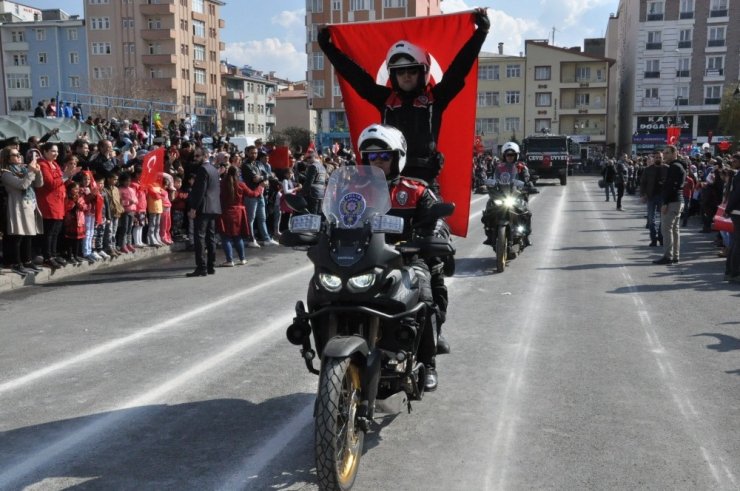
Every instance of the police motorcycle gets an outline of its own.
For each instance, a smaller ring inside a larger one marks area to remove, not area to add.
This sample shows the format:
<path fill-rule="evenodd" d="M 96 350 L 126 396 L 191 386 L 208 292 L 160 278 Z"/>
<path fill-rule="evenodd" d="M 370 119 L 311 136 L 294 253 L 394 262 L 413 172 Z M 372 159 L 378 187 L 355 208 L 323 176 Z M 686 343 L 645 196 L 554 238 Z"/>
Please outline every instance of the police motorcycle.
<path fill-rule="evenodd" d="M 404 219 L 386 214 L 391 208 L 391 200 L 385 174 L 375 166 L 341 166 L 330 175 L 322 208 L 323 216 L 307 214 L 292 216 L 288 232 L 281 237 L 282 245 L 309 245 L 308 256 L 316 268 L 308 286 L 307 302 L 298 301 L 295 308 L 296 315 L 286 334 L 290 342 L 301 347 L 300 352 L 308 370 L 319 376 L 318 391 L 314 409 L 316 469 L 321 489 L 350 489 L 354 483 L 363 449 L 364 437 L 376 412 L 398 413 L 405 407 L 411 410 L 410 401 L 421 400 L 424 394 L 425 366 L 417 359 L 422 342 L 434 343 L 435 336 L 422 336 L 425 329 L 434 329 L 432 308 L 420 300 L 419 282 L 414 270 L 409 264 L 413 257 L 444 257 L 455 253 L 448 239 L 437 237 L 415 237 L 397 246 L 386 244 L 385 235 L 403 233 Z M 429 209 L 429 223 L 452 213 L 454 205 L 439 203 Z M 287 202 L 295 210 L 305 209 L 305 200 L 292 195 Z M 313 366 L 317 355 L 321 363 L 318 369 Z"/>
<path fill-rule="evenodd" d="M 528 189 L 524 182 L 511 177 L 510 173 L 506 172 L 500 175 L 498 179 L 487 179 L 485 182 L 490 196 L 481 218 L 487 239 L 485 243 L 492 246 L 496 254 L 497 272 L 504 272 L 508 259 L 513 259 L 529 245 L 529 235 L 531 231 L 531 213 L 528 207 Z"/>

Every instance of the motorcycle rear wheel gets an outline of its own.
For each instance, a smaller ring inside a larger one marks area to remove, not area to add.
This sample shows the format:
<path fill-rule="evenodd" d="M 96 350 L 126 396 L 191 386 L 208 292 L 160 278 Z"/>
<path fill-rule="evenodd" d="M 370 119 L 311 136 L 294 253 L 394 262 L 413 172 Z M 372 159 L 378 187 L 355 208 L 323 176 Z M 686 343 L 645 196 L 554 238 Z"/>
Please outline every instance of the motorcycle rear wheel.
<path fill-rule="evenodd" d="M 508 241 L 505 227 L 499 227 L 498 232 L 495 249 L 496 253 L 497 272 L 501 273 L 504 272 L 506 266 L 508 246 Z"/>
<path fill-rule="evenodd" d="M 348 490 L 352 488 L 358 470 L 364 442 L 364 432 L 356 425 L 356 415 L 361 399 L 360 368 L 349 358 L 325 360 L 319 383 L 315 420 L 315 451 L 317 475 L 321 490 Z"/>

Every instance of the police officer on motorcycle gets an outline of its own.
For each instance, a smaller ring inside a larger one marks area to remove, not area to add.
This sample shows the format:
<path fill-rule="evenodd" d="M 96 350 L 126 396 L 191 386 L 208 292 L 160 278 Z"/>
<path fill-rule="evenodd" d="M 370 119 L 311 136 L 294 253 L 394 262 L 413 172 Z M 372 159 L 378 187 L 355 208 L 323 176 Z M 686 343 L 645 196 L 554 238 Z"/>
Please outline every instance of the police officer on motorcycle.
<path fill-rule="evenodd" d="M 502 160 L 497 166 L 494 173 L 495 180 L 501 182 L 503 176 L 507 176 L 506 181 L 512 182 L 515 179 L 522 183 L 517 185 L 518 189 L 523 190 L 522 196 L 525 202 L 528 202 L 528 194 L 527 192 L 530 181 L 530 176 L 529 171 L 525 163 L 519 160 L 520 153 L 520 149 L 518 144 L 514 142 L 507 142 L 502 147 Z M 531 235 L 531 211 L 527 210 L 527 213 L 521 216 L 525 226 Z M 533 245 L 528 233 L 525 239 L 525 246 Z"/>
<path fill-rule="evenodd" d="M 387 239 L 394 242 L 411 239 L 412 232 L 422 235 L 444 235 L 446 227 L 444 221 L 438 219 L 437 224 L 425 225 L 422 230 L 414 225 L 422 222 L 433 205 L 439 201 L 435 194 L 423 181 L 401 176 L 406 162 L 407 150 L 405 136 L 397 129 L 389 125 L 372 124 L 363 130 L 359 138 L 360 164 L 376 166 L 382 170 L 386 176 L 389 186 L 392 210 L 388 213 L 403 218 L 405 223 L 402 236 L 388 234 Z M 426 365 L 425 391 L 434 391 L 437 386 L 435 355 L 449 352 L 449 345 L 441 335 L 441 325 L 444 321 L 446 308 L 446 288 L 444 288 L 444 305 L 439 305 L 434 291 L 435 285 L 433 278 L 435 274 L 443 278 L 441 267 L 432 261 L 432 268 L 422 259 L 415 259 L 411 264 L 419 279 L 420 299 L 427 304 L 434 313 L 432 321 L 428 326 L 436 327 L 436 331 L 425 328 L 423 336 L 436 336 L 436 352 L 419 349 L 419 360 Z M 422 347 L 435 344 L 421 342 Z"/>

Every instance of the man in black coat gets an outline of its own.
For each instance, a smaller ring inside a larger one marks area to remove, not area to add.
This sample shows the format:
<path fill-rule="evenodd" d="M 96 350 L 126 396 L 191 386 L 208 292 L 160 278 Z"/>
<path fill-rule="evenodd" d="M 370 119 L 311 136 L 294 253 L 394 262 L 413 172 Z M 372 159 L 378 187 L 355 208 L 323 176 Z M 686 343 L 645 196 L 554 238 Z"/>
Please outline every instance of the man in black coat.
<path fill-rule="evenodd" d="M 196 171 L 194 184 L 188 199 L 189 218 L 194 221 L 194 243 L 196 268 L 193 272 L 185 274 L 188 277 L 206 276 L 208 274 L 215 274 L 216 244 L 216 219 L 221 213 L 220 190 L 219 174 L 216 168 L 205 158 L 206 150 L 198 147 L 195 152 L 195 160 L 201 164 Z"/>
<path fill-rule="evenodd" d="M 735 173 L 730 186 L 725 212 L 725 216 L 730 218 L 733 225 L 733 229 L 731 243 L 731 248 L 727 256 L 725 279 L 734 283 L 740 283 L 740 152 L 733 154 L 732 163 L 732 168 Z"/>
<path fill-rule="evenodd" d="M 686 178 L 686 172 L 682 163 L 679 159 L 677 147 L 669 144 L 663 151 L 663 156 L 669 162 L 665 180 L 662 187 L 661 226 L 662 235 L 665 241 L 663 257 L 652 262 L 656 264 L 674 264 L 679 262 L 680 246 L 679 220 L 683 206 L 683 189 Z"/>

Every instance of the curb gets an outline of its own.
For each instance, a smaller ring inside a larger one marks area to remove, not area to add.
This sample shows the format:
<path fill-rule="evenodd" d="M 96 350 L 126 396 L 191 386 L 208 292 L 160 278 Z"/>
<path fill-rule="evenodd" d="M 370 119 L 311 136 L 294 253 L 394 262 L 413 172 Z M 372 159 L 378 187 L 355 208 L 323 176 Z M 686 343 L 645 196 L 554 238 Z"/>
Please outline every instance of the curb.
<path fill-rule="evenodd" d="M 90 264 L 86 262 L 79 266 L 69 265 L 63 268 L 53 270 L 42 266 L 43 271 L 34 275 L 30 274 L 24 277 L 14 273 L 9 269 L 2 269 L 3 273 L 0 277 L 0 293 L 18 289 L 22 287 L 52 283 L 58 280 L 76 276 L 94 271 L 136 262 L 177 252 L 185 251 L 187 244 L 183 242 L 179 242 L 172 245 L 158 248 L 149 247 L 136 250 L 134 254 L 124 254 L 116 258 Z"/>

